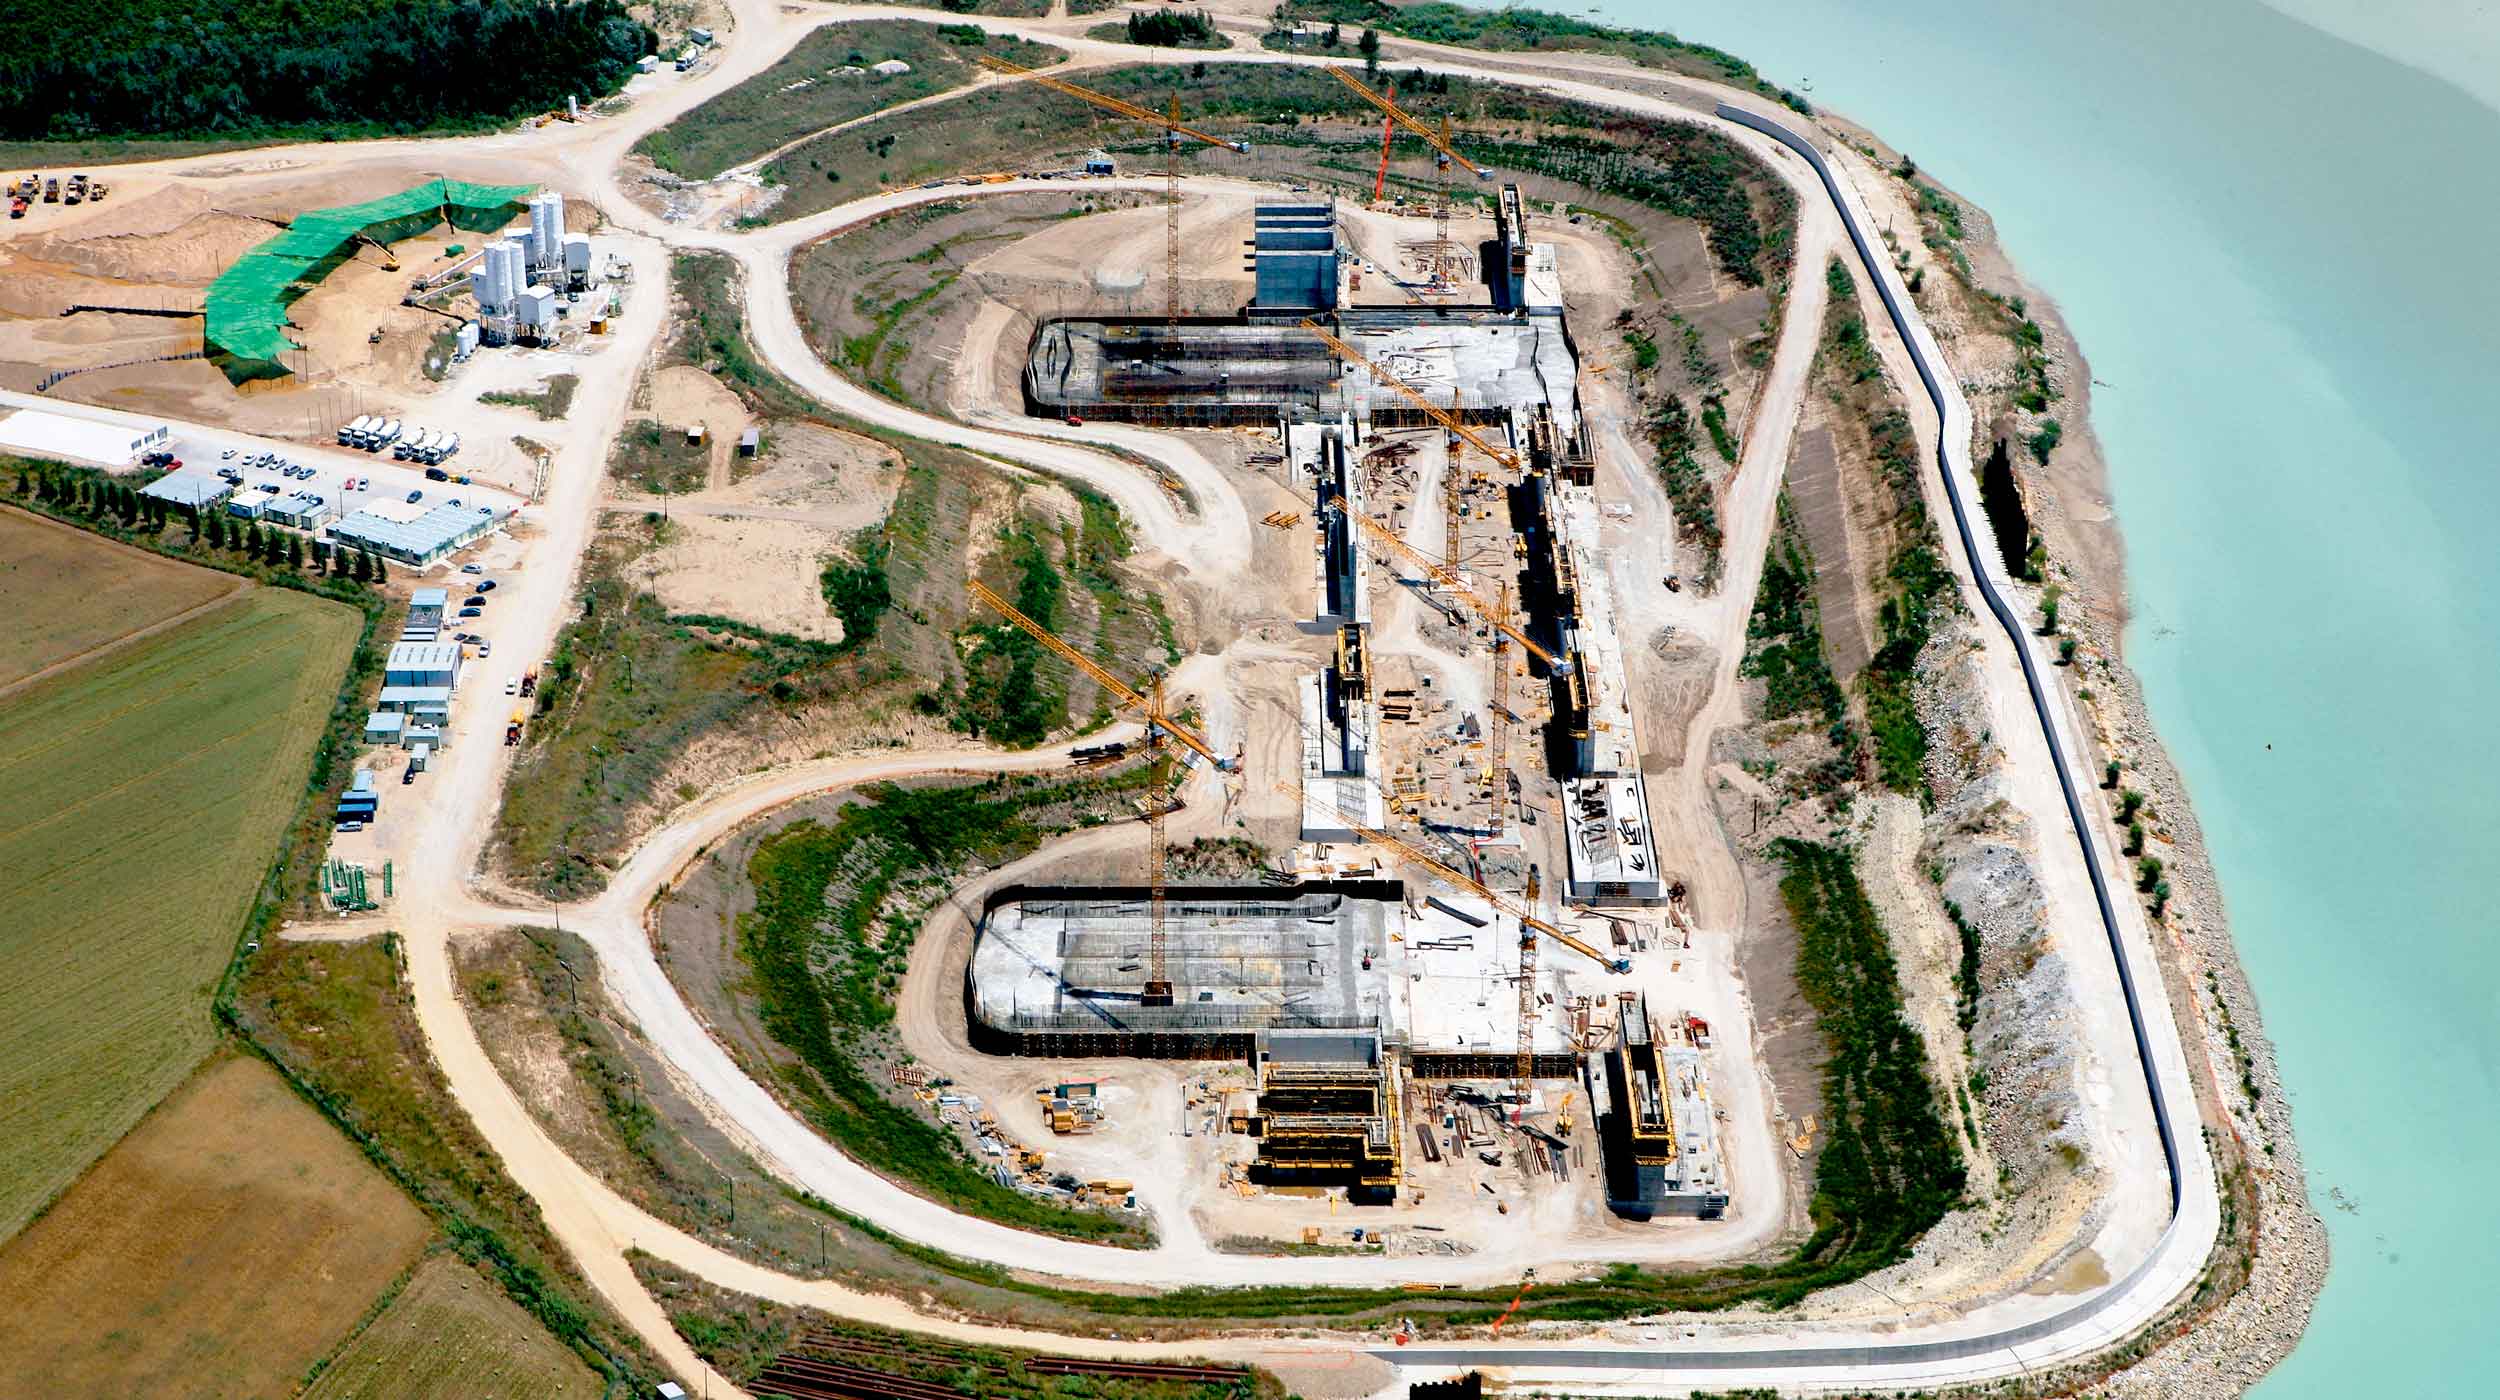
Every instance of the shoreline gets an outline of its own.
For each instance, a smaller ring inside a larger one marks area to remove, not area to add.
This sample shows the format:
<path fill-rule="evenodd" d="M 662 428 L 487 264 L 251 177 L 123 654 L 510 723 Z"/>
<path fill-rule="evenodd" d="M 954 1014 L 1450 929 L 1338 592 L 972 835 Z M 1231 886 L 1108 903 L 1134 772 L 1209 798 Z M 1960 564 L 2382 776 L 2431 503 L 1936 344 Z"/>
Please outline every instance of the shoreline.
<path fill-rule="evenodd" d="M 2324 1222 L 2310 1205 L 2299 1147 L 2256 995 L 2241 966 L 2223 894 L 2185 781 L 2172 761 L 2123 648 L 2131 613 L 2123 523 L 2110 490 L 2108 462 L 2093 424 L 2090 363 L 2054 295 L 2025 276 L 1986 209 L 1921 172 L 1961 208 L 1972 286 L 2020 298 L 2043 334 L 2063 437 L 2045 467 L 2017 449 L 2012 460 L 2032 524 L 2047 546 L 2050 572 L 2064 591 L 2064 629 L 2082 643 L 2077 666 L 2062 668 L 2065 698 L 2091 723 L 2092 768 L 2115 757 L 2122 765 L 2121 786 L 2140 790 L 2174 893 L 2154 939 L 2161 984 L 2184 1031 L 2199 1033 L 2211 1077 L 2198 1077 L 2198 1118 L 2217 1150 L 2226 1193 L 2255 1192 L 2255 1220 L 2230 1215 L 2215 1258 L 2238 1257 L 2247 1275 L 2227 1297 L 2201 1306 L 2182 1303 L 2183 1325 L 2139 1358 L 2097 1377 L 2099 1391 L 2114 1396 L 2239 1395 L 2297 1347 L 2324 1283 L 2330 1253 Z M 1820 109 L 1812 120 L 1845 145 L 1873 149 L 1887 173 L 1900 154 L 1869 127 Z M 2013 419 L 2011 408 L 1994 403 L 1994 415 L 1973 421 L 1975 462 Z M 1955 334 L 1944 346 L 1948 361 L 1967 376 L 1965 334 Z M 2234 1060 L 2257 1099 L 2220 1071 Z"/>

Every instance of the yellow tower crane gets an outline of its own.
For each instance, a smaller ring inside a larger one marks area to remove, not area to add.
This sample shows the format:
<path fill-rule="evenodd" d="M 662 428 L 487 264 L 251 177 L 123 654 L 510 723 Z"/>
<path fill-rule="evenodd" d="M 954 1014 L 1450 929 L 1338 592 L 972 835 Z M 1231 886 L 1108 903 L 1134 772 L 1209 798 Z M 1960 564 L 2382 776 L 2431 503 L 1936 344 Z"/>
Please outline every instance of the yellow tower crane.
<path fill-rule="evenodd" d="M 1149 746 L 1156 751 L 1156 776 L 1148 801 L 1149 956 L 1141 1003 L 1147 1006 L 1173 1006 L 1175 999 L 1174 985 L 1168 973 L 1165 876 L 1167 861 L 1164 819 L 1172 804 L 1171 757 L 1161 750 L 1165 735 L 1195 752 L 1223 771 L 1232 768 L 1203 738 L 1165 712 L 1160 675 L 1150 683 L 1150 692 L 1141 694 L 1018 609 L 975 578 L 967 583 L 974 596 L 1101 686 L 1123 706 L 1138 710 L 1147 726 Z"/>
<path fill-rule="evenodd" d="M 1487 775 L 1489 794 L 1489 835 L 1497 841 L 1504 835 L 1509 781 L 1508 748 L 1509 713 L 1507 704 L 1510 663 L 1508 633 L 1496 628 L 1492 640 L 1492 683 L 1488 708 L 1488 748 Z M 1510 616 L 1510 586 L 1506 580 L 1500 587 L 1496 601 L 1499 614 L 1506 618 Z"/>
<path fill-rule="evenodd" d="M 1329 507 L 1355 520 L 1367 536 L 1417 567 L 1444 589 L 1452 593 L 1486 621 L 1500 635 L 1521 646 L 1540 661 L 1559 671 L 1567 671 L 1570 664 L 1533 640 L 1509 619 L 1507 608 L 1494 606 L 1466 587 L 1460 576 L 1446 564 L 1430 557 L 1366 515 L 1353 510 L 1342 496 L 1330 497 Z"/>
<path fill-rule="evenodd" d="M 1319 801 L 1365 841 L 1383 847 L 1449 883 L 1477 895 L 1494 908 L 1513 916 L 1520 924 L 1516 1060 L 1514 1072 L 1518 1101 L 1525 1106 L 1533 1076 L 1533 1028 L 1536 1020 L 1535 987 L 1540 933 L 1618 974 L 1630 971 L 1629 959 L 1612 958 L 1594 946 L 1535 914 L 1528 905 L 1501 893 L 1385 831 L 1365 825 L 1324 796 Z M 1278 784 L 1278 790 L 1288 796 L 1298 796 L 1290 786 Z"/>
<path fill-rule="evenodd" d="M 1369 87 L 1344 68 L 1331 66 L 1328 70 L 1334 77 L 1380 111 L 1390 121 L 1424 140 L 1434 149 L 1439 187 L 1434 213 L 1436 260 L 1451 246 L 1448 228 L 1451 216 L 1450 175 L 1453 166 L 1465 169 L 1478 180 L 1490 179 L 1491 172 L 1466 159 L 1452 144 L 1450 121 L 1444 115 L 1437 131 L 1398 106 L 1390 97 Z"/>
<path fill-rule="evenodd" d="M 1166 320 L 1176 322 L 1179 314 L 1179 275 L 1180 255 L 1178 153 L 1184 138 L 1246 155 L 1250 148 L 1248 142 L 1227 139 L 1184 124 L 1177 94 L 1171 99 L 1168 113 L 1161 113 L 983 52 L 974 56 L 976 62 L 995 72 L 1031 81 L 1112 112 L 1159 128 L 1164 133 L 1167 210 Z"/>
<path fill-rule="evenodd" d="M 1468 426 L 1454 414 L 1432 403 L 1427 396 L 1328 330 L 1315 319 L 1305 318 L 1300 327 L 1325 342 L 1339 358 L 1362 368 L 1374 379 L 1407 400 L 1428 418 L 1507 469 L 1517 471 L 1523 462 L 1517 453 L 1495 445 Z M 1457 463 L 1454 459 L 1450 467 L 1455 470 Z"/>

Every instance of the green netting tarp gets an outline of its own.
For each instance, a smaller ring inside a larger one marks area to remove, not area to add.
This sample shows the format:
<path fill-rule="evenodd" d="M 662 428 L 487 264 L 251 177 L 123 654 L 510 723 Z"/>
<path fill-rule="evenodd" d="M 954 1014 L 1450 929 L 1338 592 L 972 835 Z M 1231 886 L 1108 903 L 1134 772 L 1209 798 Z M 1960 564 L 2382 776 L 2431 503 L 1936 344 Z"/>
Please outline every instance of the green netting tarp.
<path fill-rule="evenodd" d="M 357 236 L 364 233 L 385 244 L 441 223 L 472 232 L 492 231 L 508 224 L 535 187 L 526 185 L 501 186 L 435 179 L 397 194 L 352 205 L 308 211 L 298 216 L 286 231 L 253 248 L 211 285 L 206 294 L 206 341 L 210 349 L 245 360 L 274 362 L 299 345 L 285 336 L 286 308 L 350 254 Z"/>

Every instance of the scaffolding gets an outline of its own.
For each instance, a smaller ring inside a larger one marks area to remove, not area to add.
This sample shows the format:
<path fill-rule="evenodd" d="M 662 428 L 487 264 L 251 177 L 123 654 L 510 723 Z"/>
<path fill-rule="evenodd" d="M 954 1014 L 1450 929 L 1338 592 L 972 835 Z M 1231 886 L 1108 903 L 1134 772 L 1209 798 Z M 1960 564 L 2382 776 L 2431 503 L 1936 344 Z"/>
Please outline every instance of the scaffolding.
<path fill-rule="evenodd" d="M 1376 1042 L 1371 1060 L 1268 1062 L 1263 1069 L 1256 1121 L 1259 1142 L 1252 1178 L 1266 1184 L 1339 1183 L 1382 1201 L 1393 1197 L 1401 1179 L 1402 1088 L 1394 1061 L 1378 1055 Z"/>

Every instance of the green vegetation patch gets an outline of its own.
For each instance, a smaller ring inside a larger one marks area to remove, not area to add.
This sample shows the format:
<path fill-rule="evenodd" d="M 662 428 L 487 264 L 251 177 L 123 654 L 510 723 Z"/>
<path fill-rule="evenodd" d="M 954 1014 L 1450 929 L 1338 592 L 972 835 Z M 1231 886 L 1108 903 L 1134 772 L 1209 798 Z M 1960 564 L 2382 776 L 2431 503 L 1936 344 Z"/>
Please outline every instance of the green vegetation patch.
<path fill-rule="evenodd" d="M 1271 1374 L 1243 1367 L 1236 1381 L 1199 1383 L 1112 1376 L 1033 1375 L 1025 1366 L 1037 1354 L 1017 1349 L 954 1343 L 849 1321 L 811 1310 L 778 1305 L 725 1289 L 638 1251 L 630 1257 L 637 1273 L 699 1356 L 742 1386 L 759 1379 L 761 1393 L 774 1393 L 773 1376 L 764 1373 L 776 1356 L 789 1355 L 860 1368 L 872 1373 L 948 1388 L 962 1394 L 1040 1400 L 1046 1397 L 1092 1397 L 1096 1400 L 1274 1400 L 1285 1392 Z"/>
<path fill-rule="evenodd" d="M 1652 66 L 1750 89 L 1810 116 L 1811 110 L 1804 97 L 1766 82 L 1746 61 L 1713 47 L 1686 42 L 1665 31 L 1628 29 L 1532 8 L 1478 9 L 1432 0 L 1416 4 L 1391 4 L 1384 0 L 1284 0 L 1271 15 L 1276 30 L 1287 31 L 1298 22 L 1359 26 L 1416 41 L 1498 51 L 1553 50 L 1610 54 Z"/>
<path fill-rule="evenodd" d="M 1780 505 L 1781 521 L 1766 556 L 1747 635 L 1749 644 L 1739 674 L 1765 682 L 1764 717 L 1774 719 L 1803 715 L 1818 717 L 1833 730 L 1836 746 L 1847 752 L 1847 704 L 1825 655 L 1814 585 L 1814 563 L 1793 521 L 1791 509 L 1784 493 Z"/>
<path fill-rule="evenodd" d="M 953 14 L 980 15 L 1004 18 L 1041 18 L 1047 16 L 1051 8 L 1051 0 L 899 0 L 899 3 L 913 7 L 940 10 Z M 1073 13 L 1084 13 L 1088 11 L 1071 5 Z"/>
<path fill-rule="evenodd" d="M 101 135 L 305 134 L 328 138 L 476 128 L 616 91 L 655 41 L 615 0 L 234 0 L 210 8 L 179 0 L 26 0 L 0 8 L 0 51 L 11 55 L 11 81 L 0 92 L 0 135 L 19 140 L 75 140 Z"/>
<path fill-rule="evenodd" d="M 865 20 L 829 24 L 808 35 L 778 63 L 644 137 L 633 149 L 663 169 L 691 179 L 709 179 L 811 132 L 970 84 L 980 71 L 970 54 L 982 51 L 1031 68 L 1065 61 L 1064 50 L 1010 36 L 992 36 L 979 27 L 891 20 Z M 876 73 L 873 66 L 888 61 L 906 62 L 911 71 L 897 74 Z"/>
<path fill-rule="evenodd" d="M 270 874 L 270 862 L 305 796 L 316 752 L 364 623 L 356 609 L 288 590 L 266 588 L 0 701 L 0 930 L 0 1143 L 0 1237 L 11 1233 L 190 1072 L 213 1042 L 209 997 Z M 54 581 L 65 594 L 84 588 L 88 570 L 66 569 Z M 91 566 L 114 571 L 121 559 L 99 545 Z"/>
<path fill-rule="evenodd" d="M 1116 774 L 1081 777 L 1002 776 L 976 785 L 921 787 L 869 785 L 830 822 L 795 821 L 761 841 L 746 865 L 755 904 L 736 919 L 736 946 L 751 972 L 762 1025 L 805 1069 L 783 1080 L 800 1098 L 811 1121 L 852 1155 L 955 1206 L 1004 1222 L 1082 1239 L 1137 1244 L 1145 1232 L 1131 1219 L 1050 1204 L 998 1184 L 948 1130 L 882 1093 L 874 1078 L 876 1060 L 892 1056 L 893 1003 L 922 918 L 969 867 L 993 867 L 1028 853 L 1054 834 L 1128 814 L 1150 773 L 1138 764 Z"/>
<path fill-rule="evenodd" d="M 573 897 L 596 889 L 604 880 L 603 862 L 634 813 L 653 796 L 660 777 L 694 737 L 736 720 L 768 697 L 787 700 L 845 693 L 851 673 L 837 666 L 835 645 L 777 634 L 720 619 L 674 616 L 630 581 L 633 548 L 612 540 L 599 547 L 588 562 L 580 595 L 581 614 L 560 632 L 537 688 L 537 722 L 506 789 L 497 832 L 510 868 L 551 897 Z"/>
<path fill-rule="evenodd" d="M 1229 50 L 1232 42 L 1216 26 L 1211 16 L 1202 11 L 1165 9 L 1129 13 L 1124 20 L 1090 27 L 1086 32 L 1088 38 L 1146 46 L 1202 50 Z"/>
<path fill-rule="evenodd" d="M 1916 710 L 1915 667 L 1940 617 L 1958 605 L 1958 594 L 1920 485 L 1921 464 L 1914 426 L 1882 375 L 1856 296 L 1855 282 L 1845 264 L 1834 258 L 1825 269 L 1832 296 L 1820 355 L 1822 372 L 1841 382 L 1835 397 L 1843 410 L 1856 418 L 1880 482 L 1890 495 L 1893 548 L 1880 583 L 1879 636 L 1874 654 L 1857 679 L 1878 776 L 1891 789 L 1934 803 L 1924 774 L 1929 738 Z"/>
<path fill-rule="evenodd" d="M 1864 1269 L 1882 1268 L 1906 1256 L 1915 1240 L 1958 1203 L 1966 1176 L 1963 1163 L 1943 1113 L 1921 1039 L 1902 1013 L 1900 986 L 1888 938 L 1857 877 L 1851 853 L 1836 847 L 1783 839 L 1773 851 L 1787 870 L 1779 890 L 1799 940 L 1797 974 L 1800 991 L 1815 1008 L 1829 1056 L 1823 1070 L 1823 1114 L 1827 1138 L 1817 1162 L 1815 1192 L 1809 1207 L 1817 1230 L 1807 1249 Z"/>
<path fill-rule="evenodd" d="M 1732 141 L 1704 127 L 1614 113 L 1511 86 L 1419 71 L 1397 83 L 1402 100 L 1427 116 L 1446 110 L 1463 121 L 1461 145 L 1492 167 L 1548 174 L 1705 223 L 1719 265 L 1746 285 L 1761 285 L 1783 274 L 1789 259 L 1795 196 Z M 805 216 L 858 196 L 861 186 L 895 186 L 987 171 L 1060 167 L 1096 146 L 1137 158 L 1160 155 L 1152 134 L 1056 92 L 1029 83 L 995 85 L 907 114 L 879 118 L 796 146 L 765 166 L 766 178 L 789 189 L 766 217 L 776 222 Z M 1191 123 L 1251 142 L 1260 161 L 1303 160 L 1318 179 L 1334 159 L 1360 163 L 1366 181 L 1379 148 L 1378 115 L 1327 75 L 1300 66 L 1201 61 L 1185 65 L 1142 65 L 1093 72 L 1086 85 L 1142 105 L 1159 107 L 1177 94 Z M 1207 172 L 1221 172 L 1240 157 L 1193 147 L 1183 158 Z M 1423 147 L 1402 137 L 1397 148 L 1420 162 Z"/>
<path fill-rule="evenodd" d="M 648 419 L 630 421 L 620 429 L 610 452 L 609 474 L 619 482 L 629 483 L 646 494 L 683 494 L 699 490 L 708 483 L 712 451 L 707 443 L 689 442 L 683 429 Z"/>
<path fill-rule="evenodd" d="M 543 420 L 559 420 L 567 415 L 580 383 L 579 376 L 572 374 L 560 374 L 549 377 L 539 388 L 529 391 L 500 391 L 481 394 L 478 401 L 488 404 L 526 408 Z"/>
<path fill-rule="evenodd" d="M 1724 532 L 1717 510 L 1716 488 L 1697 455 L 1698 442 L 1691 413 L 1681 397 L 1668 394 L 1646 422 L 1647 434 L 1656 453 L 1653 469 L 1672 504 L 1679 534 L 1699 547 L 1703 558 L 1702 581 L 1706 587 L 1715 582 L 1720 572 Z"/>

